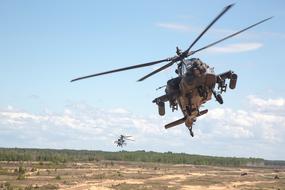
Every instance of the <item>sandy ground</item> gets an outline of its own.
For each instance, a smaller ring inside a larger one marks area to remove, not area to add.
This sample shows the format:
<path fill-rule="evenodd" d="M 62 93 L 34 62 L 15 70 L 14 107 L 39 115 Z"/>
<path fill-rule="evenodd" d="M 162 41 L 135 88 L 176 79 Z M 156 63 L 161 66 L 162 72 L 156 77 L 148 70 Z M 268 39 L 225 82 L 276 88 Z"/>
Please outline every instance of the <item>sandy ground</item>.
<path fill-rule="evenodd" d="M 152 189 L 166 189 L 173 190 L 177 189 L 188 190 L 200 190 L 204 189 L 213 190 L 263 189 L 268 189 L 285 190 L 285 168 L 240 168 L 218 167 L 203 166 L 183 165 L 174 165 L 147 163 L 117 162 L 106 162 L 80 163 L 55 164 L 49 163 L 40 164 L 38 163 L 21 163 L 26 170 L 23 178 L 19 180 L 19 174 L 15 171 L 19 166 L 20 163 L 0 163 L 0 189 L 5 189 L 9 186 L 15 189 L 30 187 L 40 189 L 52 189 L 75 190 L 89 189 L 90 190 L 109 190 Z M 245 171 L 247 175 L 241 176 Z M 280 179 L 274 179 L 276 175 Z"/>

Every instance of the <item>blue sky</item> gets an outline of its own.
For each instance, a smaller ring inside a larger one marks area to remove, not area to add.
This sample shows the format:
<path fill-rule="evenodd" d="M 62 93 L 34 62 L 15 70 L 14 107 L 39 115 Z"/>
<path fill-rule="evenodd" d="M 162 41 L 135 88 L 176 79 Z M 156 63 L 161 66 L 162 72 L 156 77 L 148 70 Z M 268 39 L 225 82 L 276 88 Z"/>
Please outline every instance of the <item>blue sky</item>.
<path fill-rule="evenodd" d="M 284 24 L 285 16 L 283 1 L 235 1 L 236 5 L 223 16 L 202 38 L 195 46 L 194 50 L 265 18 L 274 16 L 273 19 L 221 44 L 195 55 L 211 66 L 219 73 L 233 69 L 239 76 L 237 90 L 229 90 L 224 96 L 224 105 L 219 105 L 214 100 L 204 106 L 210 109 L 208 115 L 199 119 L 195 126 L 196 138 L 190 138 L 187 129 L 182 125 L 166 131 L 162 125 L 182 116 L 180 112 L 172 113 L 169 109 L 163 119 L 158 116 L 156 106 L 151 102 L 154 98 L 163 94 L 163 90 L 155 91 L 157 87 L 164 85 L 171 77 L 175 77 L 175 66 L 140 83 L 135 81 L 159 66 L 144 68 L 86 80 L 70 83 L 73 78 L 98 72 L 164 58 L 175 55 L 175 46 L 185 49 L 204 28 L 222 9 L 233 1 L 136 1 L 1 1 L 0 2 L 0 87 L 1 91 L 0 108 L 0 147 L 34 147 L 119 150 L 111 143 L 120 133 L 133 135 L 136 141 L 128 146 L 125 150 L 135 150 L 139 149 L 225 156 L 261 157 L 271 159 L 285 159 L 285 151 L 281 149 L 285 144 L 285 114 L 284 55 L 285 32 Z"/>

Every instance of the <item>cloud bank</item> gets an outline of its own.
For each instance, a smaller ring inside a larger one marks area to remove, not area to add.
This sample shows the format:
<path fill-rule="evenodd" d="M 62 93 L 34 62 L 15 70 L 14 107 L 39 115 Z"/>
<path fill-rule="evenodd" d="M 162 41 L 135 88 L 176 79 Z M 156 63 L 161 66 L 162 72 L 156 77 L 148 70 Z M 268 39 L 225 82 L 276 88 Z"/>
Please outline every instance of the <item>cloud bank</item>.
<path fill-rule="evenodd" d="M 176 23 L 157 23 L 156 26 L 159 26 L 157 27 L 173 30 L 186 32 L 189 31 L 193 31 L 193 28 L 189 25 L 182 24 Z"/>
<path fill-rule="evenodd" d="M 121 134 L 125 134 L 134 136 L 135 142 L 131 142 L 126 148 L 128 150 L 136 150 L 140 149 L 159 151 L 188 152 L 186 153 L 226 156 L 260 157 L 270 159 L 285 159 L 285 117 L 284 113 L 285 109 L 285 98 L 265 99 L 255 96 L 247 96 L 248 107 L 237 110 L 225 107 L 216 108 L 208 111 L 210 112 L 199 119 L 194 127 L 195 137 L 191 138 L 188 131 L 183 125 L 167 130 L 162 127 L 168 122 L 158 116 L 140 116 L 122 108 L 117 108 L 108 110 L 104 109 L 100 109 L 86 104 L 75 104 L 67 106 L 61 113 L 55 113 L 46 111 L 42 113 L 33 113 L 11 107 L 0 110 L 0 145 L 6 147 L 28 147 L 51 148 L 93 149 L 100 150 L 118 150 L 113 141 Z"/>
<path fill-rule="evenodd" d="M 217 53 L 238 53 L 250 51 L 256 50 L 262 47 L 264 45 L 260 43 L 255 42 L 257 43 L 244 43 L 232 44 L 221 47 L 216 47 L 214 46 L 210 48 L 207 50 L 208 52 Z"/>

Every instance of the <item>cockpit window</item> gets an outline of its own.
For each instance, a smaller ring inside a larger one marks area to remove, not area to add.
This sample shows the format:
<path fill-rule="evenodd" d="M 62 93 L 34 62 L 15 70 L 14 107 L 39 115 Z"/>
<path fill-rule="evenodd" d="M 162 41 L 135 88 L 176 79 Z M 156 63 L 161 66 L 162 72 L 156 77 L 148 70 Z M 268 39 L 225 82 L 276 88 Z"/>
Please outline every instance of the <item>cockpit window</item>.
<path fill-rule="evenodd" d="M 184 64 L 182 64 L 181 71 L 182 75 L 184 75 L 186 73 L 187 69 L 186 65 Z"/>
<path fill-rule="evenodd" d="M 194 65 L 197 64 L 198 59 L 196 58 L 190 58 L 192 59 L 188 59 L 184 60 L 184 63 L 180 63 L 178 67 L 179 75 L 185 75 L 186 73 L 190 73 L 192 72 L 188 72 L 192 70 Z"/>
<path fill-rule="evenodd" d="M 186 69 L 189 70 L 192 68 L 192 62 L 188 62 L 186 66 Z"/>
<path fill-rule="evenodd" d="M 186 73 L 187 69 L 186 70 L 186 65 L 182 63 L 181 62 L 178 66 L 178 74 L 180 75 L 184 75 Z"/>

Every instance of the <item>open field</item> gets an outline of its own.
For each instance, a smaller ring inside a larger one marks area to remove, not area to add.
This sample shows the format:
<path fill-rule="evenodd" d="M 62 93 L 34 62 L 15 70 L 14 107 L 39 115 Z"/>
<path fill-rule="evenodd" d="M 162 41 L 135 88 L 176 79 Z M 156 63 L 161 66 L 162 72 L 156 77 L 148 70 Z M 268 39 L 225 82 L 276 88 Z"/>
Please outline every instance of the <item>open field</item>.
<path fill-rule="evenodd" d="M 184 190 L 191 189 L 216 189 L 220 190 L 225 189 L 285 189 L 285 168 L 264 168 L 234 167 L 195 166 L 193 165 L 177 165 L 134 162 L 130 162 L 98 161 L 100 162 L 72 163 L 67 163 L 57 164 L 50 162 L 0 162 L 0 189 L 63 189 L 78 190 L 82 189 L 101 190 L 107 190 L 114 189 L 119 190 L 142 189 L 170 189 L 168 190 L 180 189 Z M 274 179 L 276 175 L 280 179 Z"/>

